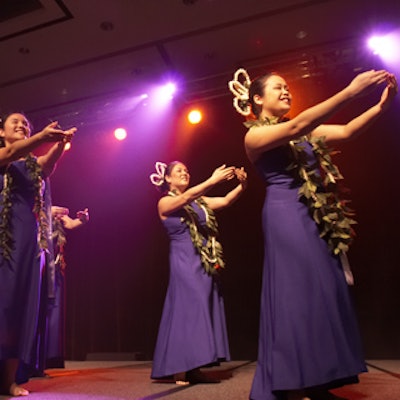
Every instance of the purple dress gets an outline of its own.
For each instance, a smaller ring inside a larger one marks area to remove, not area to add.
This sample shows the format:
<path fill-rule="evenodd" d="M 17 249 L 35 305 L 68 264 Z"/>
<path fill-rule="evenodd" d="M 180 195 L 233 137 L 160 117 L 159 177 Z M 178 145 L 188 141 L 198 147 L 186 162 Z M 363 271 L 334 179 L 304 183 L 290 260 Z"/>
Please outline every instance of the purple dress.
<path fill-rule="evenodd" d="M 39 303 L 45 260 L 44 254 L 40 252 L 37 240 L 38 232 L 38 225 L 35 216 L 32 211 L 34 204 L 34 187 L 30 177 L 24 160 L 20 160 L 10 164 L 8 170 L 12 178 L 11 195 L 12 206 L 11 211 L 11 221 L 10 228 L 13 240 L 13 246 L 12 257 L 10 261 L 6 259 L 0 254 L 0 360 L 15 358 L 20 359 L 22 364 L 31 368 L 36 367 L 37 357 L 37 327 L 39 311 Z M 3 190 L 3 179 L 5 168 L 0 168 L 0 186 Z M 16 379 L 19 384 L 27 380 L 27 376 L 21 377 Z"/>
<path fill-rule="evenodd" d="M 358 381 L 357 374 L 366 371 L 357 324 L 350 295 L 339 258 L 331 254 L 325 240 L 320 238 L 316 223 L 310 216 L 307 206 L 300 201 L 298 194 L 299 184 L 287 167 L 291 164 L 292 159 L 289 146 L 282 146 L 266 152 L 258 159 L 255 165 L 265 182 L 267 190 L 262 215 L 264 238 L 264 260 L 260 319 L 258 361 L 250 396 L 252 400 L 275 400 L 284 398 L 284 391 L 321 386 L 329 389 Z M 316 163 L 310 144 L 304 141 L 309 165 Z"/>
<path fill-rule="evenodd" d="M 182 208 L 168 217 L 163 223 L 168 233 L 170 240 L 170 277 L 155 349 L 151 377 L 155 379 L 165 377 L 223 360 L 230 360 L 223 300 L 218 283 L 214 278 L 206 274 L 200 260 L 200 257 L 193 246 L 187 224 L 181 218 L 185 212 Z M 205 225 L 205 212 L 193 202 L 192 206 L 198 215 L 201 223 Z"/>

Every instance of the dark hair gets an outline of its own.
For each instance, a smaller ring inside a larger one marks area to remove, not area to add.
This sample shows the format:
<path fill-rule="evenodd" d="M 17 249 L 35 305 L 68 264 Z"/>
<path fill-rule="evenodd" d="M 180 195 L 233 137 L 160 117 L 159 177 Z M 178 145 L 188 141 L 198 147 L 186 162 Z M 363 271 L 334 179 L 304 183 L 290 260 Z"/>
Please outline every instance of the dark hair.
<path fill-rule="evenodd" d="M 272 72 L 265 74 L 256 78 L 251 82 L 249 90 L 249 103 L 251 106 L 251 110 L 254 115 L 257 119 L 261 113 L 262 109 L 262 107 L 254 102 L 254 96 L 256 95 L 263 96 L 266 82 L 271 76 L 277 75 L 279 74 L 275 72 Z"/>
<path fill-rule="evenodd" d="M 166 170 L 165 168 L 164 180 L 163 184 L 160 187 L 161 192 L 165 193 L 166 192 L 169 190 L 169 184 L 165 179 L 166 176 L 170 176 L 174 167 L 178 164 L 181 164 L 186 165 L 182 162 L 177 160 L 169 163 L 167 165 Z"/>
<path fill-rule="evenodd" d="M 11 111 L 9 112 L 3 113 L 0 117 L 0 129 L 4 129 L 4 125 L 7 120 L 11 115 L 16 114 L 20 114 L 24 116 L 27 120 L 29 125 L 30 130 L 32 133 L 33 127 L 31 123 L 25 113 L 21 111 Z M 5 145 L 4 138 L 2 137 L 0 137 L 0 147 L 4 147 Z"/>

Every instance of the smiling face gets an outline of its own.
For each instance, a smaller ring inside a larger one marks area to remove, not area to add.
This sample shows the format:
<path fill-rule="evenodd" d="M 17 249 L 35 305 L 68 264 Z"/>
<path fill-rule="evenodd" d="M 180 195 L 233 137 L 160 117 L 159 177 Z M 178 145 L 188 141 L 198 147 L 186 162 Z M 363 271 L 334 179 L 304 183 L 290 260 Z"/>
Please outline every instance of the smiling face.
<path fill-rule="evenodd" d="M 189 184 L 190 180 L 190 175 L 186 166 L 182 162 L 178 162 L 174 164 L 169 174 L 165 178 L 169 185 L 170 190 L 176 190 L 180 193 L 184 192 L 187 188 Z"/>
<path fill-rule="evenodd" d="M 263 94 L 254 96 L 254 102 L 261 107 L 261 117 L 282 117 L 290 111 L 292 98 L 288 85 L 282 77 L 278 75 L 270 75 L 264 83 Z"/>
<path fill-rule="evenodd" d="M 16 141 L 25 139 L 30 136 L 31 131 L 30 124 L 27 118 L 23 114 L 17 113 L 13 113 L 9 115 L 4 120 L 0 129 L 0 135 L 3 139 L 6 146 Z"/>

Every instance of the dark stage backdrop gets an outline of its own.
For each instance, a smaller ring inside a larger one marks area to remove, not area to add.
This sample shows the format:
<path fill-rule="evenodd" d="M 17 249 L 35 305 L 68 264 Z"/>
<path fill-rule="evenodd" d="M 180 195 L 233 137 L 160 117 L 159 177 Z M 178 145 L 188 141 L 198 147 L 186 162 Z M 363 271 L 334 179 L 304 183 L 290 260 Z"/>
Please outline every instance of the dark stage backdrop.
<path fill-rule="evenodd" d="M 262 237 L 260 218 L 264 189 L 261 181 L 247 160 L 243 150 L 244 129 L 241 118 L 232 108 L 232 99 L 228 96 L 202 102 L 206 122 L 193 128 L 185 128 L 182 122 L 183 104 L 175 103 L 167 119 L 145 118 L 137 111 L 124 122 L 130 131 L 129 139 L 118 143 L 108 136 L 116 121 L 111 121 L 109 126 L 89 121 L 81 127 L 74 140 L 72 149 L 64 156 L 52 178 L 53 203 L 71 208 L 71 214 L 87 206 L 90 210 L 90 223 L 82 228 L 68 233 L 66 281 L 67 285 L 66 342 L 68 359 L 82 360 L 90 353 L 138 353 L 151 360 L 168 280 L 168 241 L 156 212 L 158 193 L 150 183 L 148 175 L 153 172 L 155 162 L 180 159 L 190 167 L 193 185 L 208 177 L 215 168 L 223 163 L 245 166 L 249 173 L 249 188 L 240 200 L 230 208 L 220 211 L 218 215 L 227 264 L 223 277 L 227 322 L 233 359 L 255 359 L 257 350 L 259 303 L 262 262 Z M 357 239 L 349 254 L 356 282 L 352 290 L 359 320 L 367 358 L 400 358 L 400 329 L 398 284 L 400 280 L 398 227 L 400 222 L 398 179 L 400 144 L 399 98 L 391 111 L 361 137 L 340 146 L 341 153 L 334 158 L 346 178 L 346 186 L 351 188 L 352 207 L 357 211 Z M 294 114 L 340 89 L 351 77 L 344 80 L 327 82 L 307 81 L 291 84 L 295 97 Z M 362 107 L 352 106 L 334 117 L 331 122 L 343 122 L 360 110 L 372 104 L 378 98 L 373 96 L 362 100 Z M 234 184 L 229 183 L 214 190 L 211 194 L 222 194 Z"/>

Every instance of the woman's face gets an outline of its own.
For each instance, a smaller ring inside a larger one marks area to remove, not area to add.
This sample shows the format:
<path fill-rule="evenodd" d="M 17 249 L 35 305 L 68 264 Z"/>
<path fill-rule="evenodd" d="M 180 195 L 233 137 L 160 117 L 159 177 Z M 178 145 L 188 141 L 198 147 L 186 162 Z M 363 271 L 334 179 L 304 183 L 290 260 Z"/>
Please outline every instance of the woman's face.
<path fill-rule="evenodd" d="M 188 187 L 190 180 L 190 175 L 187 168 L 184 164 L 180 163 L 176 163 L 173 167 L 170 173 L 170 175 L 166 176 L 166 180 L 169 184 L 170 188 L 170 190 L 174 190 L 175 189 L 181 192 L 182 192 Z"/>
<path fill-rule="evenodd" d="M 29 122 L 26 117 L 22 114 L 14 113 L 9 115 L 3 124 L 3 128 L 0 131 L 0 136 L 3 137 L 6 144 L 10 144 L 16 141 L 25 139 L 30 136 L 31 131 Z"/>
<path fill-rule="evenodd" d="M 282 117 L 290 111 L 292 98 L 288 85 L 282 77 L 278 75 L 271 75 L 266 81 L 264 85 L 264 92 L 262 96 L 254 96 L 254 101 L 262 107 L 261 116 L 271 117 L 275 116 L 278 117 Z"/>

